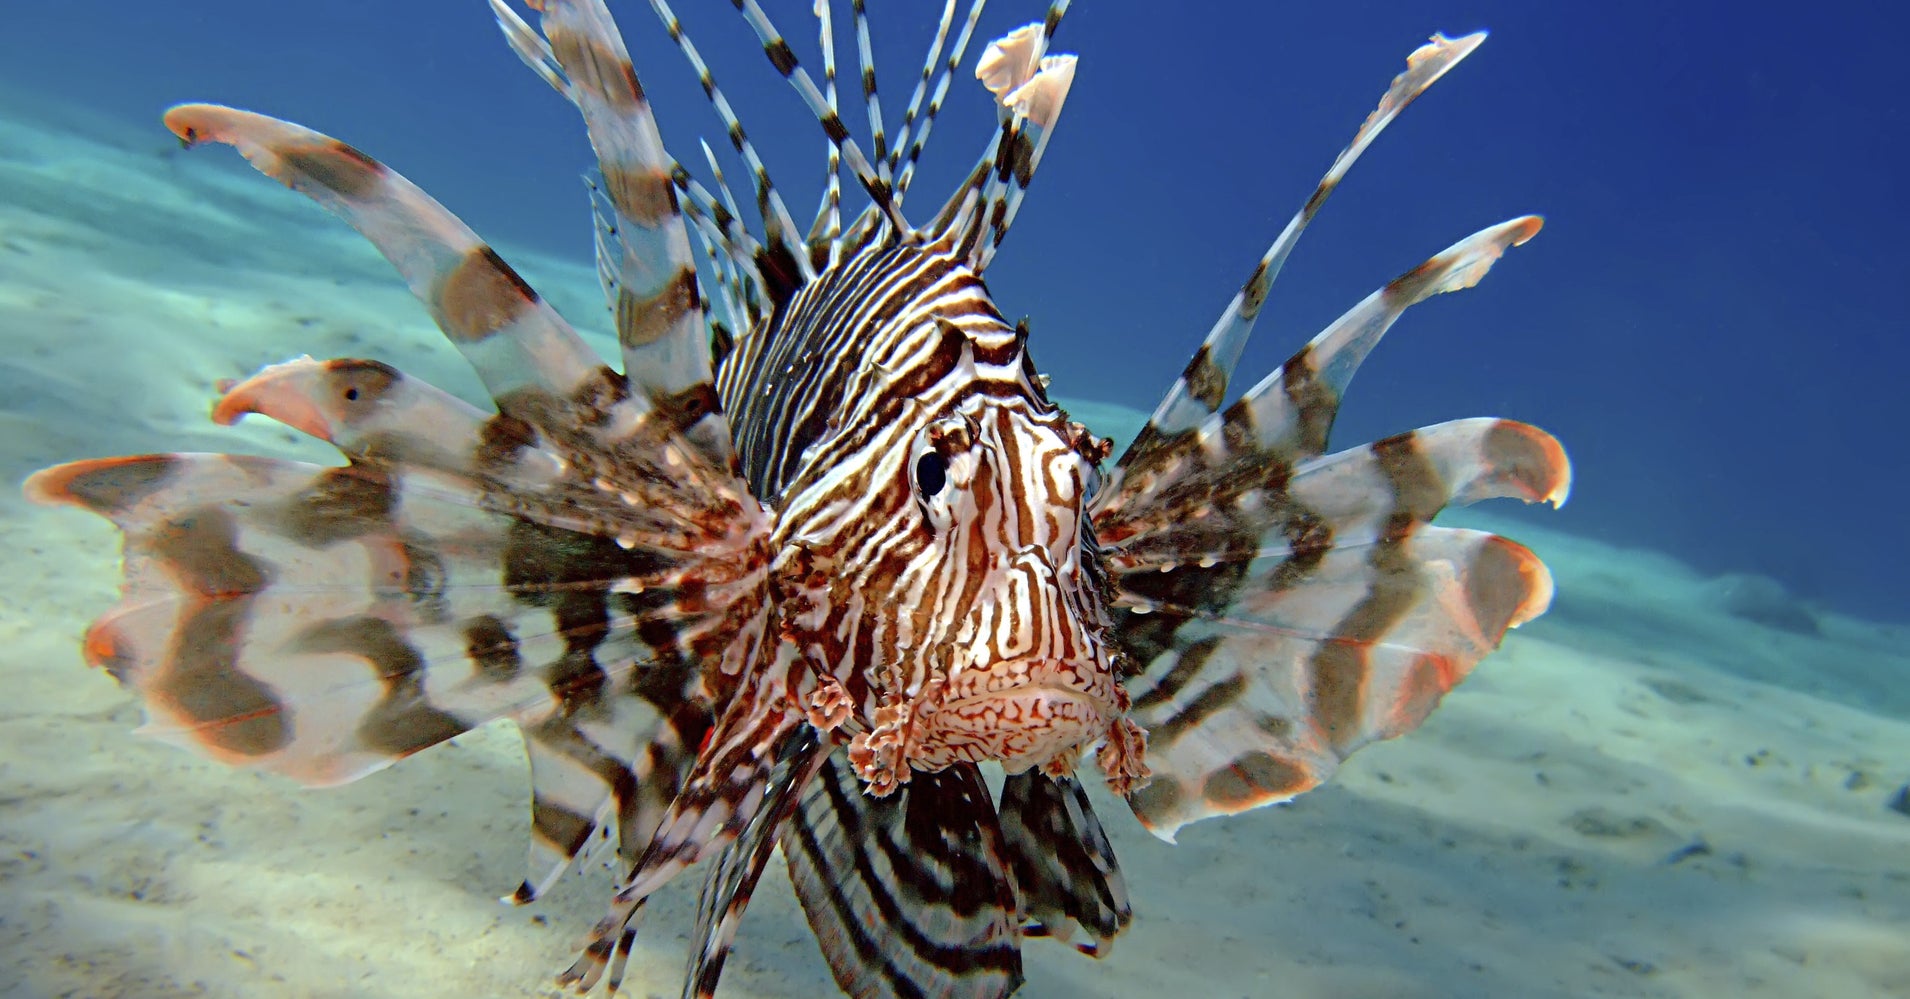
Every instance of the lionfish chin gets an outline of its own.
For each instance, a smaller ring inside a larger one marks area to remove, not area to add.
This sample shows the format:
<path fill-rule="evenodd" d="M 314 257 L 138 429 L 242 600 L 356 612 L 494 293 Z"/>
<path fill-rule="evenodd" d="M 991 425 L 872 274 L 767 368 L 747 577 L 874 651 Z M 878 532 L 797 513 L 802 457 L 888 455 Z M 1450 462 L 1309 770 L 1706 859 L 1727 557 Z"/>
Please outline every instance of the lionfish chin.
<path fill-rule="evenodd" d="M 621 38 L 601 0 L 533 0 L 538 25 L 491 0 L 516 55 L 580 111 L 596 153 L 597 260 L 623 357 L 610 368 L 485 242 L 417 187 L 347 144 L 296 125 L 224 106 L 178 105 L 164 121 L 186 143 L 221 142 L 358 228 L 390 261 L 490 391 L 489 412 L 374 360 L 299 358 L 225 387 L 214 420 L 261 414 L 337 447 L 340 467 L 228 454 L 162 454 L 83 461 L 38 472 L 27 493 L 109 517 L 124 533 L 124 597 L 86 632 L 84 655 L 140 694 L 157 731 L 222 760 L 321 785 L 350 781 L 493 719 L 515 720 L 528 748 L 534 794 L 531 874 L 509 900 L 529 903 L 586 855 L 618 866 L 619 891 L 562 983 L 617 989 L 646 898 L 700 859 L 707 861 L 684 995 L 713 995 L 745 905 L 777 846 L 838 985 L 851 996 L 1007 997 L 1021 984 L 1021 940 L 1050 935 L 1099 956 L 1131 920 L 1127 888 L 1079 775 L 1085 754 L 1146 827 L 1167 840 L 1186 822 L 1284 801 L 1320 783 L 1357 747 L 1408 731 L 1514 627 L 1546 609 L 1552 582 L 1535 555 L 1500 536 L 1430 525 L 1446 504 L 1496 497 L 1563 502 L 1570 473 L 1561 445 L 1537 428 L 1496 419 L 1458 420 L 1328 454 L 1328 432 L 1353 371 L 1405 308 L 1472 283 L 1541 223 L 1524 217 L 1479 231 L 1384 285 L 1228 406 L 1229 379 L 1271 283 L 1303 230 L 1381 129 L 1484 38 L 1436 36 L 1418 51 L 1245 282 L 1131 446 L 1108 467 L 1110 447 L 1053 405 L 1027 351 L 1027 329 L 1004 321 L 982 279 L 1042 158 L 1073 77 L 1074 57 L 1047 53 L 1068 2 L 985 47 L 974 72 L 994 98 L 1000 126 L 968 176 L 919 227 L 903 215 L 912 175 L 983 6 L 947 0 L 897 133 L 884 131 L 863 0 L 853 5 L 870 147 L 854 139 L 839 110 L 829 3 L 819 0 L 822 82 L 817 85 L 755 0 L 734 3 L 829 139 L 827 191 L 804 236 L 703 61 L 664 0 L 651 3 L 693 67 L 750 175 L 757 229 L 717 173 L 706 187 L 667 152 Z M 869 203 L 845 225 L 840 183 L 846 173 Z M 984 762 L 1006 773 L 997 796 L 982 777 Z"/>

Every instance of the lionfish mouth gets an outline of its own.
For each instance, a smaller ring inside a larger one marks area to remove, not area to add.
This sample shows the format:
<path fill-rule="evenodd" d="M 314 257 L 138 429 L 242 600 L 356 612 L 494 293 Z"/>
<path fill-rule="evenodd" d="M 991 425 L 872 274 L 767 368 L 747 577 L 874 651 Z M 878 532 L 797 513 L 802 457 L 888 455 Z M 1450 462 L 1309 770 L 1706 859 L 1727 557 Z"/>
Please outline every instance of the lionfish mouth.
<path fill-rule="evenodd" d="M 1011 773 L 1063 759 L 1104 734 L 1117 713 L 1110 693 L 1095 688 L 1093 677 L 1107 673 L 1092 663 L 1073 663 L 1053 660 L 1007 661 L 964 671 L 947 688 L 914 754 L 922 764 L 934 767 L 959 762 L 998 761 Z"/>

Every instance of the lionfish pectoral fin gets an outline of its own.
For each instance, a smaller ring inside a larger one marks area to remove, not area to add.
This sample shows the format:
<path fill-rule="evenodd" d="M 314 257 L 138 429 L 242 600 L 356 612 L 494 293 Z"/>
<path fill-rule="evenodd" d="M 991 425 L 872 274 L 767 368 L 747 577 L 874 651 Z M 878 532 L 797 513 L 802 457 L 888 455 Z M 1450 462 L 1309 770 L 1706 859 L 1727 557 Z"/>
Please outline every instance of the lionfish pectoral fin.
<path fill-rule="evenodd" d="M 499 0 L 491 4 L 507 41 L 522 60 L 577 107 L 595 152 L 602 182 L 598 189 L 609 210 L 606 225 L 599 226 L 598 266 L 613 313 L 626 374 L 633 386 L 670 420 L 714 467 L 735 470 L 729 428 L 712 388 L 712 364 L 703 294 L 687 229 L 677 197 L 674 161 L 665 148 L 651 109 L 612 17 L 600 0 L 552 0 L 534 5 L 541 13 L 542 37 Z"/>
<path fill-rule="evenodd" d="M 799 725 L 784 739 L 765 794 L 765 803 L 733 842 L 724 848 L 706 877 L 698 902 L 697 924 L 683 999 L 710 999 L 715 995 L 721 972 L 753 892 L 777 845 L 786 822 L 800 804 L 801 796 L 828 758 L 828 748 L 814 729 Z"/>
<path fill-rule="evenodd" d="M 563 644 L 563 636 L 496 587 L 496 563 L 486 547 L 505 544 L 509 519 L 483 510 L 467 484 L 429 472 L 358 462 L 340 468 L 238 455 L 162 454 L 77 462 L 36 473 L 26 484 L 31 499 L 75 504 L 112 520 L 125 535 L 125 576 L 121 601 L 89 627 L 85 655 L 139 695 L 149 716 L 146 731 L 195 748 L 227 763 L 270 770 L 314 786 L 347 782 L 495 717 L 534 718 L 551 702 L 546 682 L 522 660 Z"/>
<path fill-rule="evenodd" d="M 531 773 L 532 835 L 527 879 L 504 901 L 522 905 L 540 898 L 560 877 L 588 855 L 620 869 L 644 854 L 683 784 L 699 745 L 712 724 L 707 710 L 688 695 L 689 673 L 680 671 L 673 676 L 650 676 L 642 686 L 647 696 L 615 699 L 589 717 L 554 717 L 523 731 Z"/>
<path fill-rule="evenodd" d="M 1484 31 L 1453 39 L 1437 34 L 1409 55 L 1406 70 L 1394 78 L 1379 102 L 1297 212 L 1265 252 L 1152 415 L 1137 440 L 1143 451 L 1156 440 L 1188 432 L 1224 405 L 1233 373 L 1273 284 L 1301 236 L 1358 159 L 1401 112 L 1484 41 Z"/>
<path fill-rule="evenodd" d="M 736 695 L 707 736 L 677 795 L 670 803 L 647 846 L 621 884 L 607 915 L 595 925 L 578 960 L 558 977 L 558 983 L 589 991 L 611 970 L 613 980 L 630 945 L 631 925 L 649 897 L 707 854 L 725 848 L 746 831 L 761 812 L 778 806 L 770 798 L 780 766 L 786 767 L 778 748 L 805 723 L 801 714 L 790 710 L 782 698 L 763 696 L 763 692 L 746 686 Z"/>
<path fill-rule="evenodd" d="M 1108 954 L 1113 938 L 1124 930 L 1133 917 L 1126 886 L 1114 853 L 1080 781 L 1069 777 L 1056 778 L 1033 770 L 1006 776 L 998 805 L 1005 850 L 1018 887 L 1024 935 L 1047 935 L 1069 943 L 1078 927 L 1089 939 L 1074 946 L 1081 952 L 1100 958 Z"/>
<path fill-rule="evenodd" d="M 489 390 L 498 411 L 485 412 L 374 360 L 300 358 L 227 386 L 212 415 L 223 424 L 257 413 L 334 445 L 348 462 L 336 467 L 231 455 L 150 455 L 76 463 L 42 471 L 26 484 L 32 499 L 76 504 L 113 520 L 127 538 L 123 600 L 89 629 L 86 654 L 142 697 L 153 731 L 223 759 L 322 785 L 348 781 L 496 717 L 515 720 L 531 742 L 534 832 L 532 874 L 511 898 L 529 900 L 586 848 L 615 834 L 626 858 L 645 853 L 710 721 L 695 701 L 695 670 L 753 620 L 760 597 L 756 557 L 767 516 L 723 461 L 696 443 L 709 407 L 693 385 L 671 396 L 662 385 L 685 370 L 666 357 L 633 381 L 609 368 L 505 262 L 447 210 L 402 177 L 342 142 L 290 123 L 217 105 L 180 105 L 165 120 L 184 141 L 230 143 L 259 169 L 347 220 L 384 254 Z M 685 581 L 700 586 L 700 606 L 686 609 L 675 596 Z"/>
<path fill-rule="evenodd" d="M 1174 524 L 1191 527 L 1179 514 L 1198 513 L 1201 505 L 1217 501 L 1236 505 L 1261 490 L 1276 490 L 1290 473 L 1294 462 L 1322 454 L 1345 392 L 1364 359 L 1408 309 L 1436 295 L 1470 288 L 1478 283 L 1509 248 L 1524 244 L 1542 229 L 1542 219 L 1528 215 L 1488 227 L 1457 242 L 1393 279 L 1348 310 L 1233 404 L 1174 434 L 1156 433 L 1152 424 L 1121 454 L 1110 482 L 1093 500 L 1094 519 L 1103 539 L 1118 540 Z"/>
<path fill-rule="evenodd" d="M 918 995 L 966 999 L 1006 999 L 1021 983 L 1020 927 L 1013 868 L 987 788 L 974 764 L 959 764 L 937 772 L 916 772 L 892 793 L 879 798 L 869 795 L 840 748 L 827 758 L 782 832 L 781 843 L 795 891 L 840 989 L 854 996 Z"/>
<path fill-rule="evenodd" d="M 603 362 L 563 320 L 467 226 L 401 175 L 337 139 L 286 121 L 219 105 L 191 104 L 172 107 L 164 116 L 167 126 L 186 143 L 218 142 L 234 146 L 255 168 L 307 196 L 357 229 L 392 263 L 453 344 L 466 356 L 495 399 L 503 400 L 526 390 L 566 398 L 601 381 Z"/>
<path fill-rule="evenodd" d="M 1529 550 L 1494 535 L 1432 527 L 1431 519 L 1449 503 L 1499 497 L 1560 504 L 1569 493 L 1570 466 L 1559 442 L 1534 427 L 1497 419 L 1463 420 L 1413 431 L 1334 455 L 1323 454 L 1343 395 L 1360 362 L 1406 309 L 1430 296 L 1475 285 L 1504 251 L 1537 233 L 1540 220 L 1528 216 L 1482 230 L 1398 277 L 1349 311 L 1232 406 L 1174 434 L 1143 434 L 1124 454 L 1111 485 L 1093 500 L 1092 514 L 1116 587 L 1116 640 L 1142 668 L 1129 682 L 1133 719 L 1145 729 L 1153 782 L 1128 797 L 1143 822 L 1166 839 L 1185 822 L 1285 800 L 1320 783 L 1358 746 L 1407 731 L 1514 626 L 1544 611 L 1551 594 L 1550 574 Z"/>
<path fill-rule="evenodd" d="M 561 656 L 547 670 L 548 702 L 577 703 L 585 692 L 577 684 L 596 687 L 602 703 L 589 715 L 519 713 L 531 770 L 533 832 L 528 876 L 506 900 L 520 905 L 537 899 L 586 852 L 641 855 L 655 830 L 709 724 L 706 710 L 689 700 L 687 672 L 648 663 L 632 664 L 647 675 L 630 686 L 638 696 L 605 689 L 606 676 L 562 664 Z M 487 480 L 496 494 L 509 495 L 513 486 L 531 491 L 562 476 L 562 459 L 538 446 L 534 432 L 506 447 L 481 410 L 378 362 L 353 359 L 322 361 L 303 358 L 270 367 L 230 388 L 214 408 L 214 420 L 229 424 L 249 413 L 263 414 L 336 446 L 351 460 L 404 470 L 425 468 L 467 481 Z M 469 621 L 465 632 L 474 658 L 497 665 L 523 659 L 526 641 L 496 616 Z M 559 539 L 507 528 L 503 535 L 516 538 L 515 558 L 535 558 L 539 540 L 570 548 Z"/>
<path fill-rule="evenodd" d="M 1430 519 L 1449 503 L 1498 497 L 1557 502 L 1569 487 L 1569 468 L 1558 442 L 1533 427 L 1501 420 L 1479 419 L 1442 424 L 1297 465 L 1282 497 L 1262 501 L 1279 512 L 1264 545 L 1244 529 L 1229 541 L 1226 528 L 1170 527 L 1130 539 L 1125 553 L 1114 555 L 1118 640 L 1147 666 L 1127 683 L 1133 695 L 1132 717 L 1148 731 L 1153 782 L 1128 797 L 1144 824 L 1165 839 L 1186 822 L 1285 800 L 1322 782 L 1358 747 L 1408 731 L 1514 627 L 1544 612 L 1553 593 L 1549 571 L 1528 549 L 1493 534 L 1431 526 Z"/>
<path fill-rule="evenodd" d="M 1158 657 L 1148 674 L 1157 681 L 1136 704 L 1136 716 L 1151 732 L 1155 779 L 1128 799 L 1147 828 L 1170 842 L 1179 826 L 1205 817 L 1231 814 L 1289 799 L 1328 779 L 1342 760 L 1363 745 L 1409 732 L 1495 646 L 1506 630 L 1545 611 L 1551 592 L 1550 576 L 1534 554 L 1515 543 L 1484 533 L 1422 526 L 1408 539 L 1374 543 L 1369 550 L 1334 548 L 1310 570 L 1316 580 L 1296 588 L 1248 584 L 1229 607 L 1213 611 L 1160 603 L 1149 614 L 1180 622 L 1172 646 Z M 1313 632 L 1294 623 L 1324 618 L 1340 622 L 1336 631 Z"/>
<path fill-rule="evenodd" d="M 655 302 L 630 306 L 647 331 L 635 338 L 660 350 L 625 352 L 637 369 L 620 374 L 609 368 L 554 309 L 466 225 L 404 177 L 340 141 L 289 122 L 216 105 L 182 105 L 167 111 L 166 124 L 187 142 L 216 141 L 234 146 L 259 170 L 306 195 L 356 228 L 390 261 L 486 386 L 499 412 L 485 420 L 473 465 L 482 473 L 517 460 L 516 450 L 530 444 L 561 456 L 560 475 L 536 483 L 506 482 L 516 490 L 511 505 L 523 515 L 656 548 L 701 552 L 710 535 L 728 538 L 716 547 L 732 552 L 742 540 L 733 529 L 757 515 L 745 485 L 734 474 L 726 448 L 711 452 L 708 437 L 727 430 L 708 379 L 708 343 L 681 335 L 683 283 Z M 655 531 L 633 521 L 661 522 Z M 702 361 L 680 356 L 700 350 Z"/>

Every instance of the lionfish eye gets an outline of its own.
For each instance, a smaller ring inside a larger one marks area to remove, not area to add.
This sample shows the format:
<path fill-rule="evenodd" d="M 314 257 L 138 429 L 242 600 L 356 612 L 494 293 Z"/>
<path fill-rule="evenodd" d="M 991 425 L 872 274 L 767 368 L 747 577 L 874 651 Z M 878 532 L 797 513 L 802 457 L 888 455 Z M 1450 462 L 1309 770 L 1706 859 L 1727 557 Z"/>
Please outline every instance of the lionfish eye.
<path fill-rule="evenodd" d="M 927 451 L 918 458 L 915 468 L 915 479 L 917 487 L 924 499 L 931 498 L 941 492 L 947 483 L 947 459 L 937 451 Z"/>

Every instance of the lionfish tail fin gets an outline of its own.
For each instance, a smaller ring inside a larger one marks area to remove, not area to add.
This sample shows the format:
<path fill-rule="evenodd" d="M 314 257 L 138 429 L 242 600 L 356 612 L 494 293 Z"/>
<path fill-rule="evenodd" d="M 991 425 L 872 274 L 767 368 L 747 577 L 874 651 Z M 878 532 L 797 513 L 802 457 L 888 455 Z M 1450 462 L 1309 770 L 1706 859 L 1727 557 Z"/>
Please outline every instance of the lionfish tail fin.
<path fill-rule="evenodd" d="M 1408 56 L 1407 70 L 1396 76 L 1376 107 L 1363 122 L 1350 143 L 1342 150 L 1300 209 L 1268 248 L 1152 415 L 1137 440 L 1143 445 L 1193 428 L 1225 403 L 1230 379 L 1274 281 L 1300 237 L 1359 157 L 1401 112 L 1484 41 L 1487 33 L 1481 31 L 1452 40 L 1439 33 Z"/>

